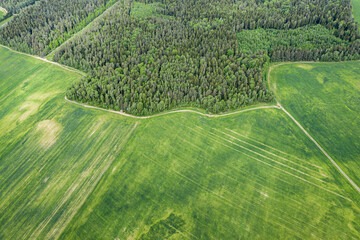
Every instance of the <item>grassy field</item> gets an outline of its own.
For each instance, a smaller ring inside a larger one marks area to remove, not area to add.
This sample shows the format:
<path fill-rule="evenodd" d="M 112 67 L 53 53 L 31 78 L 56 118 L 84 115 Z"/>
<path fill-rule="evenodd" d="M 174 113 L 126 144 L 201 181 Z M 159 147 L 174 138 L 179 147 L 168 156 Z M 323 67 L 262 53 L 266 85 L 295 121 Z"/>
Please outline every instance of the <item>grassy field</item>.
<path fill-rule="evenodd" d="M 347 63 L 328 63 L 306 64 L 289 64 L 276 67 L 271 73 L 271 83 L 281 104 L 291 113 L 320 144 L 340 165 L 343 169 L 356 184 L 360 186 L 360 161 L 360 119 L 360 62 L 349 62 Z"/>
<path fill-rule="evenodd" d="M 80 77 L 77 73 L 71 73 L 56 66 L 0 48 L 0 178 L 0 239 L 35 239 L 56 238 L 88 195 L 120 151 L 129 134 L 135 125 L 134 121 L 123 119 L 113 119 L 111 115 L 105 115 L 100 112 L 90 112 L 66 103 L 64 99 L 64 92 L 67 86 Z"/>
<path fill-rule="evenodd" d="M 360 24 L 360 0 L 351 0 L 351 2 L 353 10 L 353 15 L 356 21 Z"/>
<path fill-rule="evenodd" d="M 88 109 L 64 101 L 64 89 L 81 76 L 50 64 L 0 48 L 0 210 L 0 239 L 119 239 L 311 239 L 360 239 L 360 222 L 359 195 L 318 149 L 280 109 L 261 109 L 221 118 L 209 118 L 190 113 L 175 113 L 151 119 L 136 120 L 97 110 Z"/>
<path fill-rule="evenodd" d="M 258 110 L 216 120 L 195 116 L 191 114 L 179 114 L 143 121 L 129 141 L 123 154 L 111 167 L 104 178 L 64 232 L 60 239 L 163 239 L 166 235 L 174 239 L 291 239 L 330 238 L 345 239 L 359 237 L 359 209 L 356 203 L 358 195 L 333 168 L 316 148 L 279 109 Z"/>

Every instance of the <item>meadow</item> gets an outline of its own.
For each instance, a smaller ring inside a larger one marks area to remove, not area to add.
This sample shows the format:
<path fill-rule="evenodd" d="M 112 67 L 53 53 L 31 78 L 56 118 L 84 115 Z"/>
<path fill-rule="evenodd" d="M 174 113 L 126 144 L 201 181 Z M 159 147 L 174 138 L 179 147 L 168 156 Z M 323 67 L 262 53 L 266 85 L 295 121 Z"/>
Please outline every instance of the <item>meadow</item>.
<path fill-rule="evenodd" d="M 287 64 L 276 67 L 272 70 L 270 78 L 272 87 L 276 94 L 278 100 L 303 126 L 336 161 L 352 180 L 358 185 L 360 184 L 360 178 L 358 170 L 360 166 L 359 160 L 360 154 L 360 97 L 359 99 L 360 91 L 359 79 L 360 73 L 360 62 L 349 62 L 345 63 L 327 63 L 305 64 Z"/>
<path fill-rule="evenodd" d="M 193 113 L 174 113 L 148 119 L 134 119 L 103 111 L 86 108 L 64 101 L 64 92 L 71 83 L 80 79 L 82 75 L 39 60 L 0 48 L 0 210 L 0 239 L 165 239 L 266 239 L 339 239 L 360 238 L 360 223 L 359 194 L 286 114 L 281 109 L 258 109 L 220 118 L 210 118 Z M 281 89 L 280 84 L 285 84 L 277 77 L 277 95 Z M 354 70 L 348 66 L 346 76 Z M 281 103 L 285 106 L 285 97 L 281 95 Z"/>
<path fill-rule="evenodd" d="M 353 16 L 358 23 L 360 24 L 360 0 L 351 0 L 351 2 L 353 10 Z"/>
<path fill-rule="evenodd" d="M 358 194 L 340 175 L 314 145 L 281 110 L 277 109 L 251 111 L 234 116 L 217 119 L 210 119 L 191 114 L 175 114 L 142 121 L 126 146 L 122 155 L 113 165 L 66 229 L 60 239 L 162 239 L 165 235 L 175 239 L 306 239 L 329 239 L 334 237 L 338 239 L 359 238 L 359 229 Z"/>
<path fill-rule="evenodd" d="M 99 180 L 120 151 L 128 136 L 135 126 L 135 122 L 127 119 L 113 119 L 111 115 L 95 112 L 90 112 L 66 103 L 64 99 L 64 91 L 69 84 L 80 78 L 79 74 L 70 72 L 57 66 L 0 48 L 0 182 L 0 239 L 49 239 L 57 238 L 76 210 L 91 192 L 93 187 Z"/>

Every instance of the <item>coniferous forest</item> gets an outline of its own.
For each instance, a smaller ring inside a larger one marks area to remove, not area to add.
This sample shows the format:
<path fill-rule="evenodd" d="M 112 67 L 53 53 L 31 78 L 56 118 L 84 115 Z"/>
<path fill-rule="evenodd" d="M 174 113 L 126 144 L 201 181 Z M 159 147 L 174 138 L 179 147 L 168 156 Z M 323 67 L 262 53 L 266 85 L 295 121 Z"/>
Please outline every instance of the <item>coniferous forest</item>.
<path fill-rule="evenodd" d="M 20 13 L 15 16 L 10 22 L 0 29 L 0 42 L 17 50 L 35 55 L 45 56 L 68 39 L 75 33 L 79 31 L 104 11 L 110 5 L 115 1 L 109 0 L 94 0 L 90 1 L 84 0 L 74 0 L 70 1 L 62 0 L 41 0 L 30 6 L 22 9 Z"/>
<path fill-rule="evenodd" d="M 351 16 L 350 0 L 277 0 L 271 1 L 251 0 L 120 0 L 82 32 L 63 44 L 68 39 L 111 6 L 115 1 L 95 0 L 55 1 L 40 1 L 30 7 L 26 8 L 4 27 L 0 29 L 0 42 L 20 51 L 45 56 L 55 50 L 53 60 L 86 72 L 87 76 L 72 85 L 65 94 L 69 99 L 111 109 L 119 110 L 136 115 L 147 115 L 179 107 L 199 107 L 213 113 L 217 113 L 231 110 L 255 103 L 273 101 L 273 95 L 266 87 L 265 71 L 270 62 L 289 61 L 330 61 L 355 60 L 360 58 L 360 45 L 358 25 Z"/>

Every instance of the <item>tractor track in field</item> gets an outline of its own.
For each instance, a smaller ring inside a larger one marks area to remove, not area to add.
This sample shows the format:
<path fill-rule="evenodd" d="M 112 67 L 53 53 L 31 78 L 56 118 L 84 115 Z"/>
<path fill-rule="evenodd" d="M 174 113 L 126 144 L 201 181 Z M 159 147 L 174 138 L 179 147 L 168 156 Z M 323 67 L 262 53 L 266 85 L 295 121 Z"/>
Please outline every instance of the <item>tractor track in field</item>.
<path fill-rule="evenodd" d="M 308 133 L 296 119 L 284 108 L 282 106 L 279 102 L 278 104 L 279 108 L 289 116 L 293 121 L 305 134 L 318 148 L 326 157 L 330 160 L 334 167 L 338 168 L 337 169 L 348 181 L 359 193 L 360 191 L 360 189 L 352 180 L 340 167 L 331 157 L 321 146 L 312 136 Z"/>
<path fill-rule="evenodd" d="M 347 180 L 360 194 L 360 189 L 357 185 L 340 167 L 333 159 L 321 146 L 304 128 L 286 109 L 282 106 L 278 100 L 276 100 L 277 102 L 278 108 L 280 109 L 293 120 L 293 121 L 302 131 L 318 148 L 328 159 L 332 164 Z M 273 69 L 279 66 L 287 64 L 291 64 L 286 62 L 287 63 L 281 63 L 270 67 L 268 72 L 267 77 L 269 88 L 270 89 L 271 89 L 270 80 L 270 74 Z M 314 62 L 301 62 L 302 63 L 316 63 Z M 293 62 L 295 64 L 300 62 Z"/>
<path fill-rule="evenodd" d="M 92 175 L 90 179 L 85 177 L 82 175 L 77 178 L 71 186 L 70 186 L 61 200 L 59 200 L 58 205 L 53 209 L 48 217 L 41 222 L 31 234 L 30 239 L 38 239 L 39 237 L 47 226 L 56 216 L 66 204 L 69 204 L 69 208 L 57 219 L 57 227 L 52 229 L 53 230 L 46 234 L 45 239 L 58 239 L 64 230 L 68 225 L 78 211 L 83 205 L 95 188 L 109 168 L 115 160 L 115 157 L 112 157 L 105 162 L 96 172 L 92 172 Z M 124 137 L 123 141 L 115 147 L 117 151 L 121 151 L 123 147 L 127 142 L 130 137 L 137 127 L 139 122 L 135 122 L 135 123 L 129 131 Z M 75 199 L 70 202 L 74 194 L 73 194 L 76 190 L 79 191 Z M 93 162 L 91 168 L 99 163 L 100 159 Z"/>

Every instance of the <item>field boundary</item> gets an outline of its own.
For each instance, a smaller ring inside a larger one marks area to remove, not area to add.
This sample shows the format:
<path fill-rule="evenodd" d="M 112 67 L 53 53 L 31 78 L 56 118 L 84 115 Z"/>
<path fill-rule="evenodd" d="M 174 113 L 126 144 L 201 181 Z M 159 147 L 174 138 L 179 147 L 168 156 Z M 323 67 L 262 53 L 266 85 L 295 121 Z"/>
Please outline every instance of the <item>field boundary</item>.
<path fill-rule="evenodd" d="M 360 189 L 357 185 L 340 167 L 333 159 L 321 146 L 302 126 L 287 110 L 283 107 L 277 99 L 276 100 L 277 104 L 279 108 L 280 109 L 292 119 L 293 121 L 305 134 L 318 148 L 328 159 L 332 164 L 347 180 L 360 194 Z M 270 67 L 268 73 L 268 78 L 267 80 L 269 85 L 269 89 L 271 89 L 270 80 L 270 74 L 273 69 L 279 66 L 287 64 L 293 64 L 308 63 L 313 64 L 319 62 L 285 62 Z M 335 63 L 333 62 L 327 62 L 330 63 Z"/>
<path fill-rule="evenodd" d="M 73 72 L 77 73 L 83 76 L 87 76 L 85 75 L 87 74 L 79 70 L 75 69 L 71 67 L 66 66 L 56 62 L 51 61 L 47 59 L 43 58 L 39 56 L 29 54 L 21 52 L 14 50 L 9 47 L 5 46 L 1 44 L 0 45 L 0 46 L 12 52 L 16 53 L 30 57 L 46 62 L 51 64 L 56 65 L 63 69 Z"/>
<path fill-rule="evenodd" d="M 272 108 L 279 109 L 281 108 L 277 105 L 268 105 L 253 107 L 228 113 L 220 114 L 209 114 L 203 113 L 199 111 L 188 109 L 171 110 L 171 111 L 161 113 L 149 116 L 137 116 L 125 113 L 125 112 L 106 109 L 89 105 L 70 100 L 65 96 L 65 101 L 66 101 L 73 104 L 79 105 L 83 107 L 88 108 L 105 111 L 108 112 L 118 114 L 127 117 L 138 119 L 146 119 L 158 117 L 166 115 L 175 113 L 186 112 L 198 114 L 206 117 L 213 118 L 225 117 L 231 115 L 238 114 L 244 112 L 260 109 L 267 109 Z"/>

